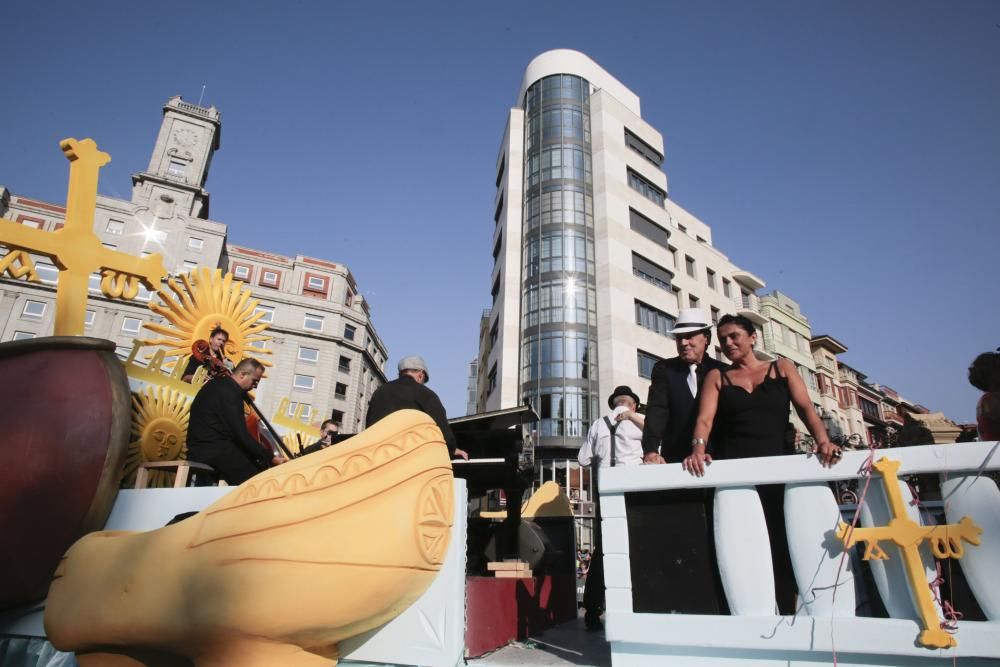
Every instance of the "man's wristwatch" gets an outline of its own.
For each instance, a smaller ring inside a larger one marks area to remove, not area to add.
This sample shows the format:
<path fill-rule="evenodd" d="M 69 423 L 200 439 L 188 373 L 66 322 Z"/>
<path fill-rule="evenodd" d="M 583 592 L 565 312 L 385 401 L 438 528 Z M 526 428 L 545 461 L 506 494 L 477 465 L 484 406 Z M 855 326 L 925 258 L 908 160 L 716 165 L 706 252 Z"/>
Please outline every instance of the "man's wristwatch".
<path fill-rule="evenodd" d="M 691 442 L 691 444 L 692 448 L 700 445 L 701 446 L 705 446 L 707 441 L 703 438 L 693 438 Z"/>

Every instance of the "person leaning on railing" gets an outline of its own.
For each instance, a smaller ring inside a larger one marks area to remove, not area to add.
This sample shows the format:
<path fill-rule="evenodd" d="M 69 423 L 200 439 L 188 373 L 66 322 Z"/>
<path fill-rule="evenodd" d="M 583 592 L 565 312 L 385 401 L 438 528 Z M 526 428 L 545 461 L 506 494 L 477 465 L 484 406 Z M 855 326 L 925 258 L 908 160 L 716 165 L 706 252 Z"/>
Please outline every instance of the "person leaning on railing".
<path fill-rule="evenodd" d="M 972 385 L 984 393 L 977 403 L 977 425 L 980 441 L 1000 440 L 1000 348 L 996 351 L 983 353 L 977 356 L 970 367 L 968 373 L 969 380 Z"/>
<path fill-rule="evenodd" d="M 815 454 L 825 467 L 833 466 L 840 458 L 842 449 L 832 443 L 810 400 L 805 384 L 790 361 L 782 358 L 768 363 L 757 358 L 753 351 L 757 336 L 752 320 L 740 315 L 726 315 L 718 321 L 717 332 L 723 351 L 732 364 L 729 368 L 710 370 L 701 388 L 699 408 L 689 455 L 683 461 L 683 467 L 693 475 L 702 476 L 714 457 L 706 452 L 706 444 L 711 434 L 715 458 L 724 459 L 777 456 L 788 453 L 784 443 L 790 400 L 816 442 Z M 764 512 L 772 551 L 779 608 L 782 614 L 793 614 L 796 590 L 785 534 L 783 485 L 757 485 Z"/>

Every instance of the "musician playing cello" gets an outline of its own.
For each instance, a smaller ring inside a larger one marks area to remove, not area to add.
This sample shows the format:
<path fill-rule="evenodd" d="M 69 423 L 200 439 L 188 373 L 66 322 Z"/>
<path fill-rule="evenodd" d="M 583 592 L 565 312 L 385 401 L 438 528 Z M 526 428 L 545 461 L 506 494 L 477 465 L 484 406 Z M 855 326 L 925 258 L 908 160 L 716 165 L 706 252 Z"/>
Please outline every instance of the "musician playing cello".
<path fill-rule="evenodd" d="M 189 459 L 212 466 L 229 485 L 238 485 L 272 465 L 278 465 L 287 461 L 283 456 L 271 452 L 254 439 L 248 430 L 243 408 L 245 394 L 258 385 L 264 371 L 263 365 L 255 359 L 245 357 L 230 374 L 220 374 L 202 386 L 191 405 L 187 442 Z"/>
<path fill-rule="evenodd" d="M 182 377 L 183 381 L 190 383 L 199 366 L 205 366 L 210 379 L 232 371 L 233 367 L 231 362 L 225 357 L 224 349 L 230 336 L 227 331 L 217 324 L 211 331 L 206 347 L 204 340 L 197 341 L 193 347 L 193 354 L 189 360 Z"/>

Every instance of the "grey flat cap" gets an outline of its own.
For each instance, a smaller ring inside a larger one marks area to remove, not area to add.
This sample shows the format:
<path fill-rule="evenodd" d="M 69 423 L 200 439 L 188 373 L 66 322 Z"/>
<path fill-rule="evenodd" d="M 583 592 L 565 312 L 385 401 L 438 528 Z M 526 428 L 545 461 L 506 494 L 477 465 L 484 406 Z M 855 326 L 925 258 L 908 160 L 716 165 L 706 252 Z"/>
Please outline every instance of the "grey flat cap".
<path fill-rule="evenodd" d="M 427 381 L 429 381 L 429 372 L 423 357 L 414 355 L 402 358 L 398 364 L 398 371 L 401 373 L 406 370 L 420 370 L 424 372 Z"/>

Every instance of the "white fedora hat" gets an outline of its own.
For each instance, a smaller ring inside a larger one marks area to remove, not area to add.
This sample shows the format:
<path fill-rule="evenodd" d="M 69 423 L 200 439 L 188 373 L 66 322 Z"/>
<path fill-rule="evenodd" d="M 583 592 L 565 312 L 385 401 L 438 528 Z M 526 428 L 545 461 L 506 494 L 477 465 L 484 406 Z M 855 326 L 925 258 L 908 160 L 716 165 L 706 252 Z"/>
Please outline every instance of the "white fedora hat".
<path fill-rule="evenodd" d="M 675 326 L 670 333 L 672 335 L 691 333 L 709 329 L 713 326 L 706 314 L 701 308 L 688 308 L 684 309 L 680 309 Z"/>

